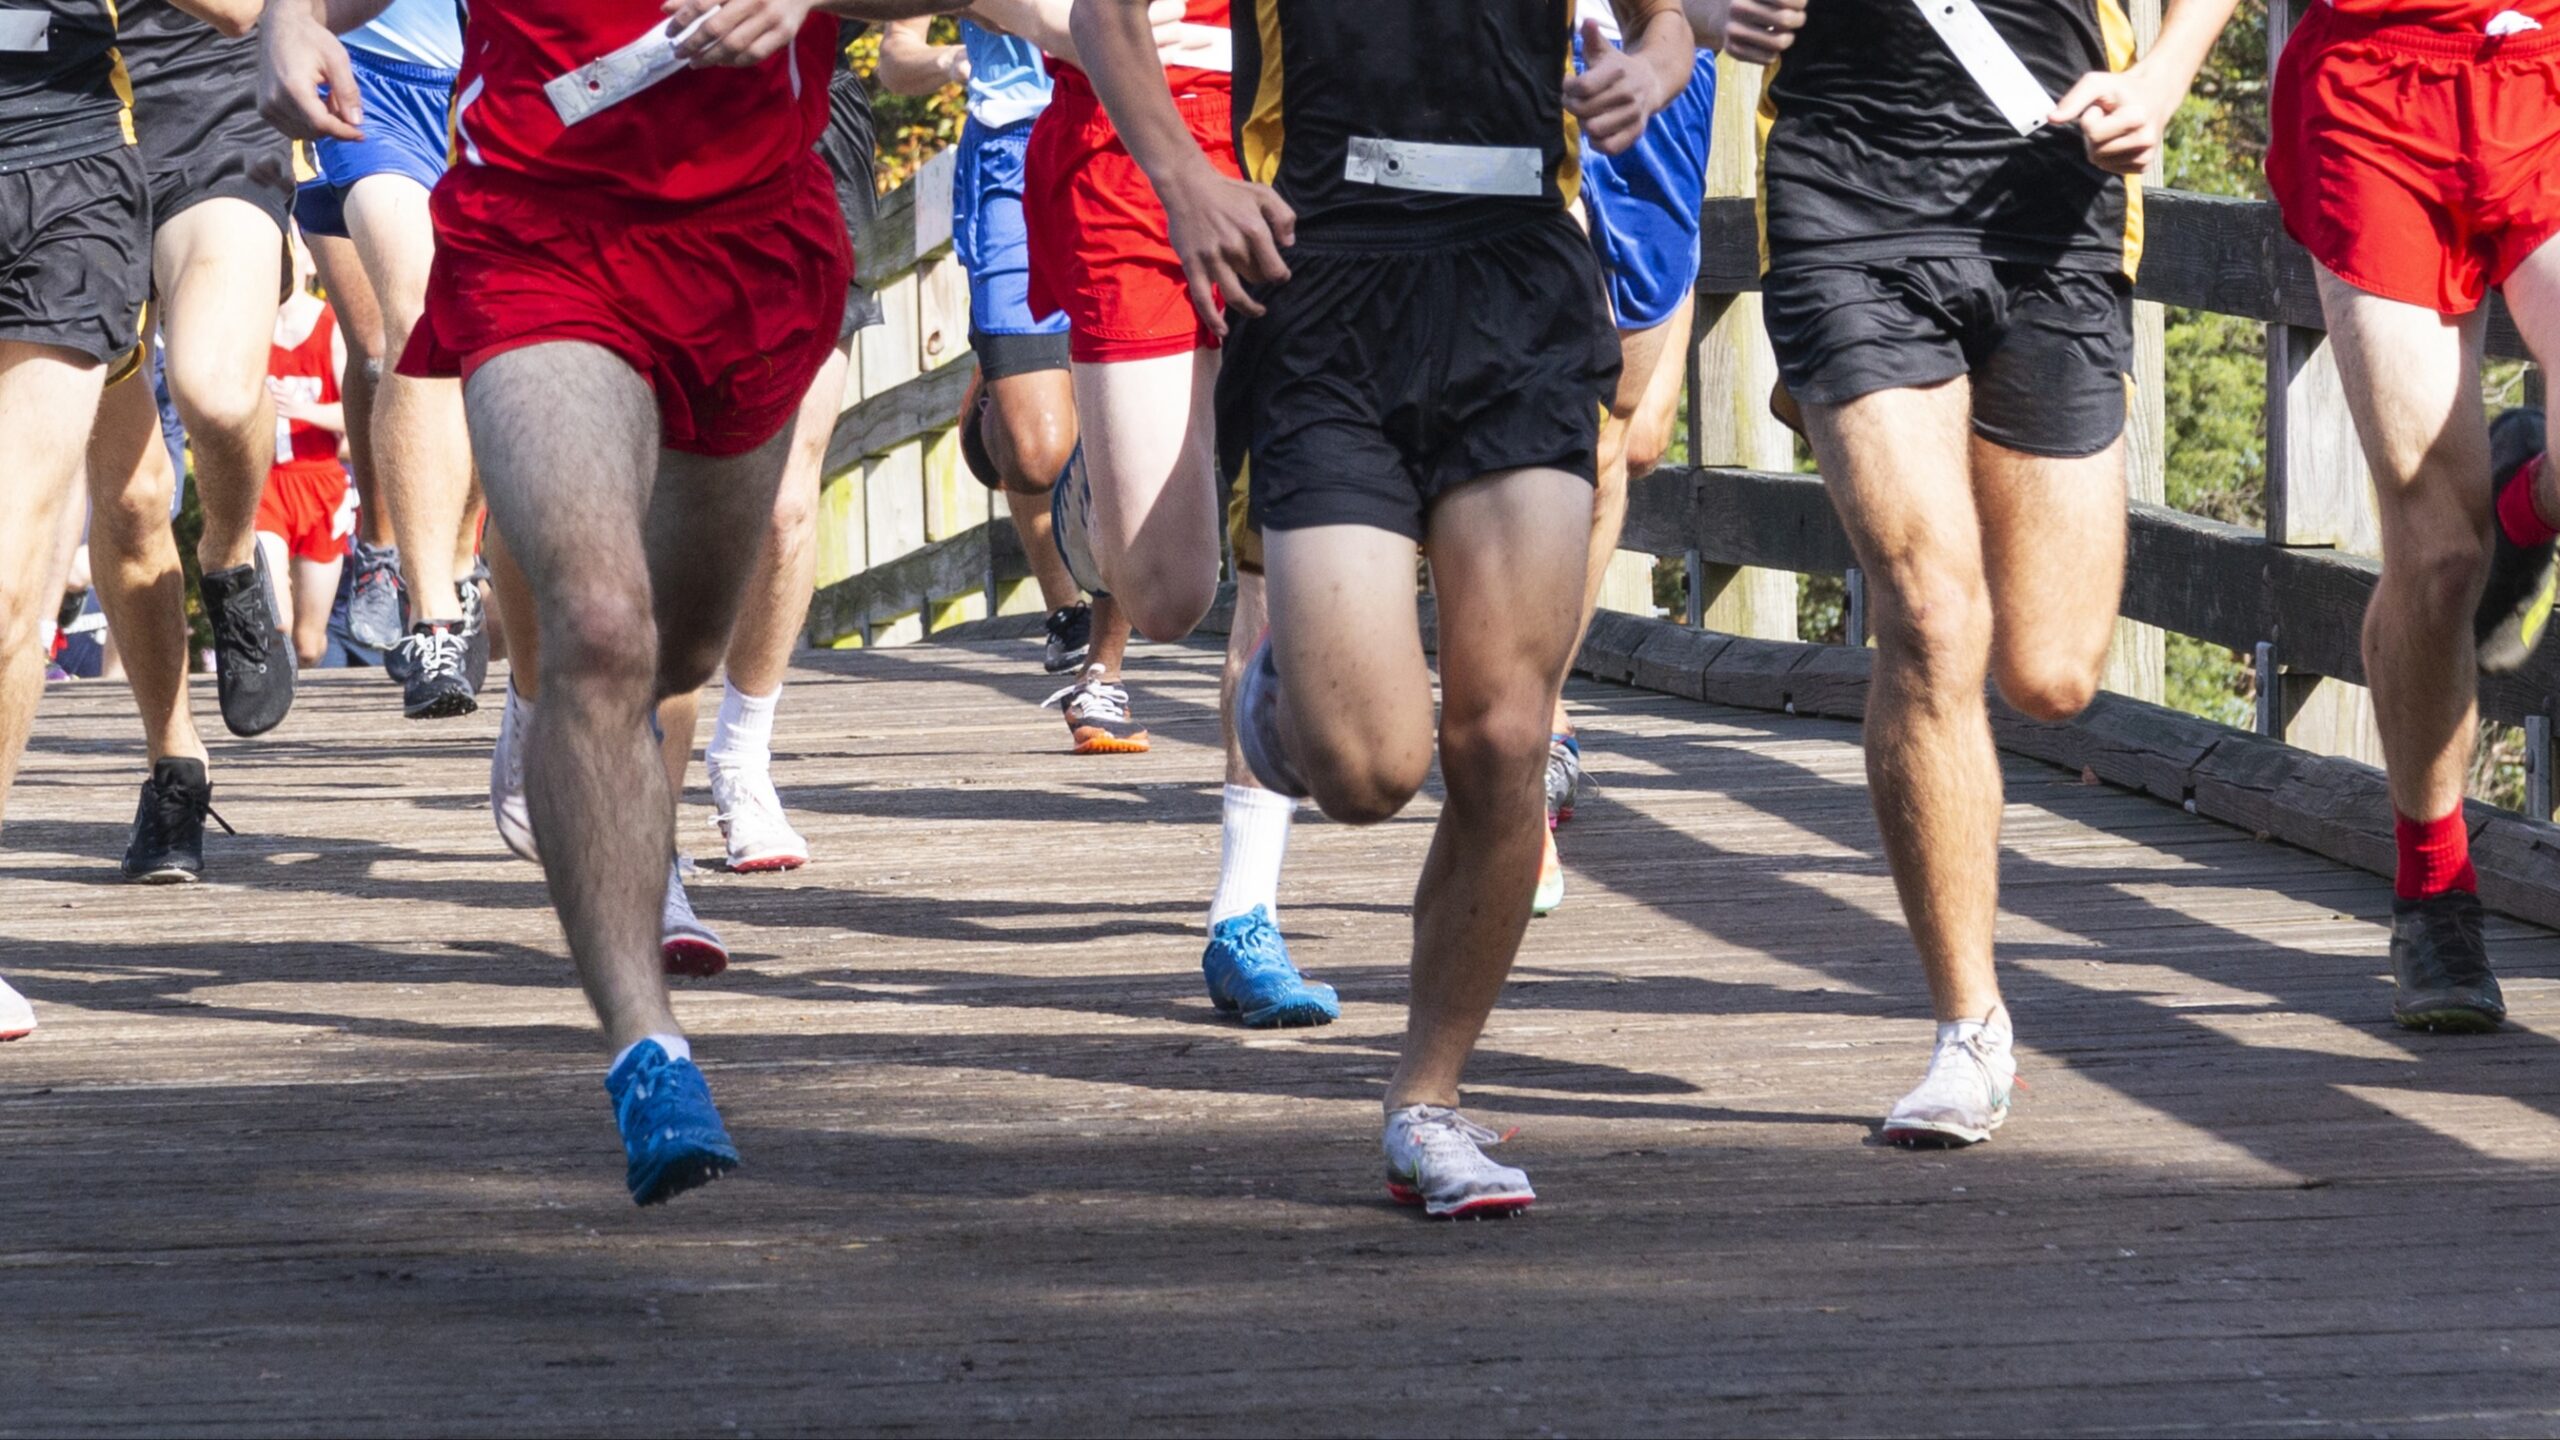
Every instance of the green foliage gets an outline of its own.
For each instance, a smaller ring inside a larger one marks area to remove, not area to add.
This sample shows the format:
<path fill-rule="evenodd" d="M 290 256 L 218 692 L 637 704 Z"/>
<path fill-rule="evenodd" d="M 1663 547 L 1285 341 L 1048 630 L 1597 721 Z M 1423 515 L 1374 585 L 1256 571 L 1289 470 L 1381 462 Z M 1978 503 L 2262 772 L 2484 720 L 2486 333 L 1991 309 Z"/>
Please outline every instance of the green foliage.
<path fill-rule="evenodd" d="M 893 95 L 874 83 L 871 92 L 876 125 L 877 188 L 883 195 L 905 183 L 931 156 L 957 142 L 966 114 L 966 88 L 955 84 L 927 97 Z M 854 71 L 868 82 L 876 75 L 881 31 L 875 26 L 857 37 L 849 46 Z M 929 35 L 936 44 L 959 44 L 957 22 L 947 17 L 934 19 Z"/>

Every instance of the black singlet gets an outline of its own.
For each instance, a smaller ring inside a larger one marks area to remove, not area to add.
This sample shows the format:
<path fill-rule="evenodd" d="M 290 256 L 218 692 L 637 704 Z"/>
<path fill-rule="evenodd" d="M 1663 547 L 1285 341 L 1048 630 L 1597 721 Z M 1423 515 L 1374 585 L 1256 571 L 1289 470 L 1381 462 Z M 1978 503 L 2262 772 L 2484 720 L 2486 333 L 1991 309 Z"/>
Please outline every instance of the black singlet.
<path fill-rule="evenodd" d="M 2046 126 L 2023 138 L 2007 123 L 1911 0 L 1816 0 L 1765 92 L 1764 216 L 1769 263 L 1776 267 L 1896 257 L 1976 256 L 2074 269 L 2132 269 L 2139 248 L 2140 204 L 2126 183 L 2089 163 L 2076 128 Z M 2133 30 L 2115 0 L 1977 0 L 1986 17 L 2046 89 L 2057 98 L 2089 71 L 2124 68 L 2133 54 Z"/>
<path fill-rule="evenodd" d="M 1249 177 L 1273 186 L 1297 214 L 1301 237 L 1360 230 L 1462 234 L 1485 223 L 1558 212 L 1569 205 L 1579 180 L 1574 127 L 1562 109 L 1575 7 L 1570 0 L 1233 0 L 1234 115 L 1238 158 Z M 1446 183 L 1454 175 L 1469 193 L 1413 187 L 1421 183 Z"/>
<path fill-rule="evenodd" d="M 122 47 L 132 78 L 147 163 L 158 164 L 160 155 L 181 153 L 176 134 L 200 120 L 252 105 L 259 62 L 256 32 L 237 37 L 224 36 L 208 23 L 177 8 L 167 0 L 126 0 L 121 31 Z M 160 131 L 169 137 L 154 143 Z"/>
<path fill-rule="evenodd" d="M 134 143 L 128 108 L 129 89 L 117 47 L 117 20 L 111 0 L 0 0 L 0 174 L 82 157 Z"/>

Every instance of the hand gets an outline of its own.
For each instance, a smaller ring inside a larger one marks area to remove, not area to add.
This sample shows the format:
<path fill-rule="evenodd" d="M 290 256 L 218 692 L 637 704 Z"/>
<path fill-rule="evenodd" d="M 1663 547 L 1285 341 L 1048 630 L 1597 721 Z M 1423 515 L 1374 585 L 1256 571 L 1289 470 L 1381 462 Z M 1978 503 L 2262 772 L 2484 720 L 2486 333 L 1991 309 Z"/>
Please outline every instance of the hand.
<path fill-rule="evenodd" d="M 310 423 L 316 412 L 316 403 L 305 398 L 293 387 L 285 385 L 273 377 L 268 377 L 267 384 L 277 416 L 288 421 Z"/>
<path fill-rule="evenodd" d="M 1724 52 L 1745 63 L 1765 65 L 1775 62 L 1791 44 L 1804 23 L 1808 0 L 1730 0 Z"/>
<path fill-rule="evenodd" d="M 1157 187 L 1168 214 L 1171 243 L 1182 262 L 1195 311 L 1214 334 L 1224 337 L 1229 330 L 1218 300 L 1246 316 L 1260 316 L 1265 310 L 1249 293 L 1249 285 L 1285 283 L 1290 273 L 1279 252 L 1294 243 L 1295 215 L 1270 187 L 1225 177 L 1203 160 L 1171 184 Z"/>
<path fill-rule="evenodd" d="M 1631 58 L 1607 36 L 1597 19 L 1583 22 L 1584 70 L 1564 80 L 1564 107 L 1579 120 L 1586 143 L 1603 154 L 1618 155 L 1633 147 L 1649 120 L 1666 102 L 1661 80 L 1651 68 Z"/>
<path fill-rule="evenodd" d="M 966 85 L 972 77 L 972 70 L 965 46 L 953 45 L 941 49 L 938 60 L 946 85 Z"/>
<path fill-rule="evenodd" d="M 258 109 L 264 120 L 289 138 L 307 140 L 326 138 L 349 141 L 362 139 L 362 103 L 343 43 L 303 4 L 277 3 L 259 26 L 261 62 L 258 84 Z"/>
<path fill-rule="evenodd" d="M 746 67 L 759 64 L 790 45 L 812 6 L 812 0 L 664 0 L 662 10 L 670 16 L 669 35 L 681 34 L 699 19 L 702 23 L 677 46 L 677 53 L 695 67 L 724 66 Z"/>
<path fill-rule="evenodd" d="M 2089 160 L 2104 171 L 2123 176 L 2136 176 L 2149 169 L 2161 151 L 2167 119 L 2175 111 L 2184 87 L 2166 95 L 2159 93 L 2164 83 L 2138 63 L 2124 71 L 2086 73 L 2055 106 L 2046 119 L 2048 124 L 2079 126 Z"/>
<path fill-rule="evenodd" d="M 1177 47 L 1181 42 L 1181 27 L 1187 7 L 1184 0 L 1149 0 L 1148 17 L 1160 52 Z"/>

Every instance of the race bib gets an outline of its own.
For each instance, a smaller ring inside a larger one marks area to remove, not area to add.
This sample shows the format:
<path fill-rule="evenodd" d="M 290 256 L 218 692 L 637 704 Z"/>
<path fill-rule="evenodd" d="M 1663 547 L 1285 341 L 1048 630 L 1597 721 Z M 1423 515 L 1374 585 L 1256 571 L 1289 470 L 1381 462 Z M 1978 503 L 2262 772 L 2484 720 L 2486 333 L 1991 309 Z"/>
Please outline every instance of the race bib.
<path fill-rule="evenodd" d="M 2055 101 L 1988 20 L 1974 0 L 1912 0 L 1981 91 L 2022 137 L 2043 126 Z"/>
<path fill-rule="evenodd" d="M 1354 137 L 1350 141 L 1344 175 L 1351 182 L 1405 190 L 1466 195 L 1536 197 L 1544 193 L 1543 156 L 1536 148 L 1441 144 Z"/>
<path fill-rule="evenodd" d="M 716 6 L 679 34 L 669 34 L 662 23 L 654 25 L 637 39 L 615 51 L 545 83 L 544 92 L 564 126 L 572 126 L 651 87 L 686 67 L 687 63 L 674 48 L 718 10 Z"/>
<path fill-rule="evenodd" d="M 0 53 L 42 54 L 48 52 L 51 15 L 45 12 L 5 9 L 0 9 Z"/>

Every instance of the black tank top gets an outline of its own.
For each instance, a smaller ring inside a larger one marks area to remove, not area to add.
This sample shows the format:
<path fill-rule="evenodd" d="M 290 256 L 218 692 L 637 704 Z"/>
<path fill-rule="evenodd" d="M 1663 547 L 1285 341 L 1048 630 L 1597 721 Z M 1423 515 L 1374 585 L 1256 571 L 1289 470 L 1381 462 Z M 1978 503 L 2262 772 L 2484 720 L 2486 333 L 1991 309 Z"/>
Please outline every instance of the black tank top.
<path fill-rule="evenodd" d="M 210 125 L 254 112 L 259 56 L 256 33 L 231 38 L 165 0 L 125 0 L 121 45 L 133 80 L 135 118 L 146 165 L 156 169 L 191 155 Z"/>
<path fill-rule="evenodd" d="M 1273 186 L 1297 214 L 1302 239 L 1370 231 L 1417 235 L 1460 234 L 1493 222 L 1562 211 L 1579 180 L 1574 130 L 1561 105 L 1575 11 L 1571 0 L 1234 0 L 1234 111 L 1238 158 L 1249 177 Z"/>
<path fill-rule="evenodd" d="M 2132 269 L 2139 247 L 2139 204 L 2126 182 L 2089 163 L 2077 128 L 2046 126 L 2022 138 L 2004 119 L 1911 0 L 1816 0 L 1765 91 L 1764 220 L 1769 264 L 1774 268 L 1900 256 L 1979 256 L 2080 269 Z M 2114 0 L 1976 0 L 1986 17 L 2046 90 L 2058 98 L 2087 71 L 2125 68 L 2132 56 L 2133 30 Z"/>
<path fill-rule="evenodd" d="M 0 173 L 79 158 L 134 142 L 126 103 L 127 84 L 117 49 L 116 22 L 109 0 L 0 0 Z"/>

